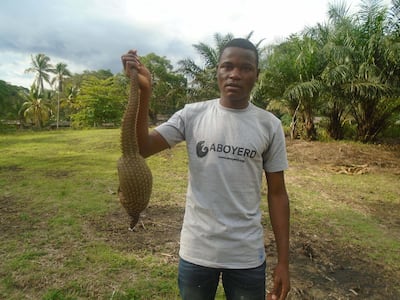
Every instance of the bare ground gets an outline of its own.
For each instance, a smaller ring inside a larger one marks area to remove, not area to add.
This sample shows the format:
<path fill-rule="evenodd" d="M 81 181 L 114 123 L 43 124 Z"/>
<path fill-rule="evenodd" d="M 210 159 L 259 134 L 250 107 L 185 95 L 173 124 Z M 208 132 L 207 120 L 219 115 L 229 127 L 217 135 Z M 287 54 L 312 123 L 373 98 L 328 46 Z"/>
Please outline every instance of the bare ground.
<path fill-rule="evenodd" d="M 384 264 L 372 261 L 365 253 L 354 244 L 339 248 L 333 242 L 330 236 L 324 236 L 316 232 L 305 232 L 298 228 L 292 228 L 291 236 L 292 274 L 292 284 L 291 299 L 400 299 L 399 287 L 400 277 L 400 270 L 388 270 Z M 389 173 L 395 177 L 395 185 L 400 185 L 400 145 L 363 145 L 355 143 L 327 143 L 294 141 L 288 143 L 288 156 L 295 169 L 307 167 L 317 173 L 322 171 L 348 175 L 350 181 L 352 176 L 358 176 L 368 173 Z M 398 203 L 386 203 L 382 201 L 377 205 L 369 204 L 368 211 L 381 221 L 381 226 L 389 228 L 394 236 L 400 237 L 400 208 Z M 350 203 L 357 209 L 360 204 Z"/>

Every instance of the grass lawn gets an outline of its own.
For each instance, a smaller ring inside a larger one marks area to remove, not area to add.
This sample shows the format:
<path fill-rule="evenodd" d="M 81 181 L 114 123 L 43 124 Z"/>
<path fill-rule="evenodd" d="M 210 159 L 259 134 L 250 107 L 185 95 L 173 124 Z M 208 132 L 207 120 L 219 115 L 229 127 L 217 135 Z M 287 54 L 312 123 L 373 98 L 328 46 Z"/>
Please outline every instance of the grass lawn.
<path fill-rule="evenodd" d="M 180 230 L 183 215 L 187 176 L 187 160 L 184 143 L 147 159 L 154 178 L 152 197 L 136 232 L 128 231 L 129 219 L 119 202 L 116 193 L 118 185 L 116 162 L 119 156 L 119 130 L 114 129 L 98 130 L 65 130 L 42 132 L 17 132 L 10 134 L 0 134 L 0 211 L 1 238 L 0 251 L 0 299 L 180 299 L 176 281 Z M 361 299 L 400 299 L 400 171 L 400 147 L 392 147 L 339 142 L 324 143 L 297 141 L 288 141 L 288 155 L 291 168 L 286 173 L 287 186 L 291 200 L 291 256 L 292 288 L 290 299 L 346 299 L 357 296 Z M 274 242 L 266 212 L 264 223 L 266 230 L 265 243 L 270 267 L 275 261 Z M 224 299 L 221 286 L 216 299 Z M 263 209 L 267 211 L 266 200 Z"/>

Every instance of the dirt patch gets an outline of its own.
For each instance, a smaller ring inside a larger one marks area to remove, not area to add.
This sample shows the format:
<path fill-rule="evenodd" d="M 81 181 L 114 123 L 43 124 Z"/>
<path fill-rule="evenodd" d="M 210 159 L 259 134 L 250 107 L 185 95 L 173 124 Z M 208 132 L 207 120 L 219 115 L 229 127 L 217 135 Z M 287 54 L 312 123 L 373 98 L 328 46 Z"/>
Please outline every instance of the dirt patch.
<path fill-rule="evenodd" d="M 378 172 L 386 171 L 400 176 L 400 145 L 367 145 L 350 142 L 344 143 L 307 142 L 298 140 L 290 141 L 287 142 L 288 157 L 289 161 L 295 164 L 301 164 L 305 166 L 318 166 L 337 173 L 347 170 L 349 171 L 341 173 L 345 173 L 358 175 L 370 172 Z"/>
<path fill-rule="evenodd" d="M 3 235 L 4 233 L 4 238 L 8 237 L 10 235 L 14 234 L 15 230 L 18 226 L 18 225 L 15 221 L 15 215 L 17 214 L 18 210 L 18 209 L 15 204 L 15 198 L 11 196 L 5 195 L 1 196 L 0 197 L 0 222 L 2 233 Z"/>
<path fill-rule="evenodd" d="M 129 219 L 127 214 L 122 208 L 109 213 L 104 217 L 89 220 L 88 225 L 91 231 L 95 231 L 100 237 L 114 248 L 120 251 L 129 252 L 147 251 L 153 254 L 157 254 L 172 262 L 178 262 L 179 239 L 184 211 L 182 207 L 174 206 L 167 206 L 149 205 L 141 215 L 141 217 L 133 232 L 129 228 Z"/>
<path fill-rule="evenodd" d="M 291 255 L 292 289 L 290 299 L 400 299 L 399 289 L 394 288 L 400 277 L 400 270 L 388 270 L 385 265 L 372 262 L 363 251 L 354 245 L 342 246 L 334 243 L 334 238 L 330 236 L 323 236 L 318 232 L 312 233 L 293 228 L 291 234 Z M 362 176 L 369 173 L 389 173 L 400 180 L 400 145 L 366 145 L 354 143 L 336 143 L 308 142 L 296 140 L 287 142 L 289 160 L 293 169 L 307 169 L 312 173 L 318 175 L 321 171 L 352 176 Z M 400 221 L 398 217 L 400 210 L 396 202 L 376 201 L 378 202 L 368 204 L 369 213 L 374 215 L 380 221 L 381 225 L 391 229 L 394 235 L 398 233 Z M 266 244 L 271 243 L 273 237 L 271 233 L 266 240 Z M 270 261 L 274 263 L 274 257 L 270 257 Z M 273 246 L 269 253 L 274 251 Z"/>
<path fill-rule="evenodd" d="M 292 289 L 289 299 L 399 299 L 400 294 L 392 288 L 395 281 L 390 272 L 384 271 L 384 266 L 376 264 L 364 258 L 362 251 L 355 246 L 339 247 L 328 238 L 301 232 L 297 232 L 291 234 L 291 279 Z M 275 262 L 274 257 L 270 257 L 270 262 Z"/>
<path fill-rule="evenodd" d="M 328 236 L 321 236 L 317 233 L 312 235 L 307 232 L 293 231 L 291 235 L 291 277 L 292 289 L 288 299 L 400 299 L 400 294 L 392 288 L 396 281 L 389 272 L 384 272 L 384 266 L 372 263 L 366 259 L 356 246 L 339 247 L 333 243 L 333 238 Z M 117 250 L 124 252 L 149 252 L 156 255 L 165 262 L 174 263 L 178 262 L 179 239 L 183 215 L 183 207 L 166 207 L 154 205 L 147 208 L 134 232 L 128 230 L 129 219 L 122 208 L 109 213 L 104 217 L 88 220 L 87 224 L 90 236 L 96 235 Z M 272 266 L 276 263 L 274 238 L 270 230 L 266 232 L 265 243 L 268 265 Z M 268 286 L 273 286 L 271 281 Z M 394 278 L 399 278 L 399 274 Z"/>

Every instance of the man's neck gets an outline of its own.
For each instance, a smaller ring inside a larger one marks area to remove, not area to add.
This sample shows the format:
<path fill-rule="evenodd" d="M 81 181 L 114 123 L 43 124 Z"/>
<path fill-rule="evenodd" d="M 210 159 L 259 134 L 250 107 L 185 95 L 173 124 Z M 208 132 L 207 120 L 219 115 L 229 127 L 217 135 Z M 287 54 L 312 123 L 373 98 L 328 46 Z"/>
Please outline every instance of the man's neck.
<path fill-rule="evenodd" d="M 249 105 L 249 99 L 237 100 L 231 100 L 224 98 L 223 99 L 221 96 L 220 101 L 221 106 L 232 109 L 244 109 L 248 107 Z"/>

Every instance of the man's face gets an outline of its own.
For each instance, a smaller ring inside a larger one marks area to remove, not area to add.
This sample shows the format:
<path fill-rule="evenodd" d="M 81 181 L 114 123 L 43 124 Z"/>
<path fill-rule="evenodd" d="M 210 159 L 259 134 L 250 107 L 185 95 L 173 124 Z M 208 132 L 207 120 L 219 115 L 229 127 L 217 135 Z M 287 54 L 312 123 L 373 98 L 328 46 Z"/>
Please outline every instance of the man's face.
<path fill-rule="evenodd" d="M 228 107 L 235 108 L 242 108 L 247 107 L 251 91 L 254 85 L 257 80 L 259 71 L 256 64 L 256 55 L 253 51 L 236 47 L 228 47 L 223 52 L 220 58 L 217 70 L 217 76 L 218 84 L 221 95 L 221 104 Z"/>

